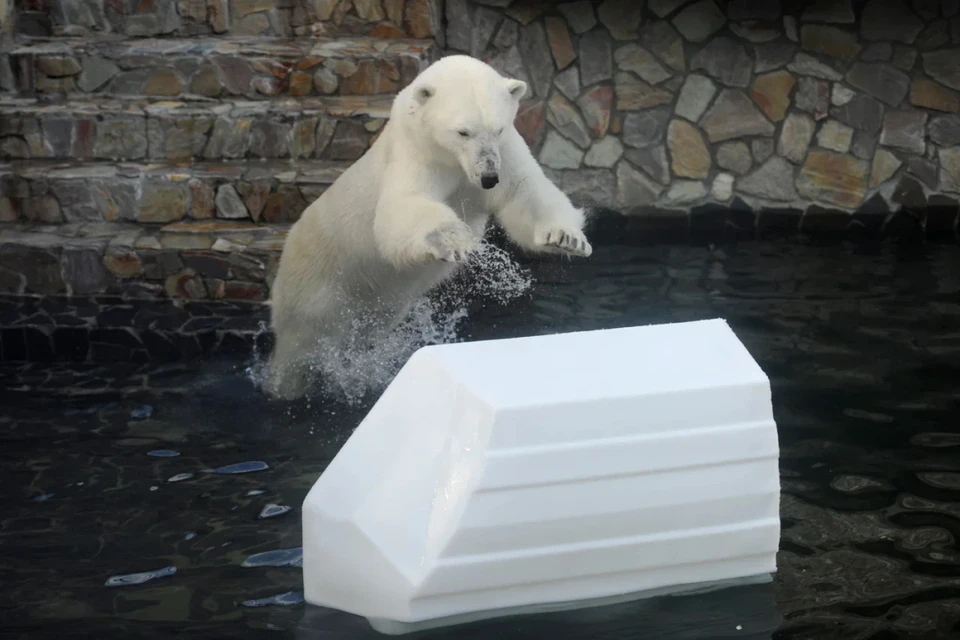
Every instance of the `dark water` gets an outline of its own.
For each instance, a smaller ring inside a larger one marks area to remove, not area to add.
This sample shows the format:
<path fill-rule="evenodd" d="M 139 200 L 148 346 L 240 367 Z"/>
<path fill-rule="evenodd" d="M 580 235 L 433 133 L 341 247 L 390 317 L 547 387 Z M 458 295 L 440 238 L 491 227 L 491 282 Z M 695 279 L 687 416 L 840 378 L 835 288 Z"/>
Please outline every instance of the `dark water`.
<path fill-rule="evenodd" d="M 600 247 L 589 261 L 532 265 L 537 283 L 530 295 L 507 306 L 476 304 L 460 335 L 476 339 L 719 317 L 726 318 L 771 378 L 782 449 L 783 533 L 776 583 L 698 596 L 657 600 L 596 610 L 507 620 L 417 636 L 433 638 L 541 638 L 611 640 L 662 638 L 960 638 L 960 247 L 749 245 L 724 250 L 689 247 Z M 302 605 L 299 561 L 301 500 L 367 409 L 319 401 L 282 406 L 265 401 L 244 375 L 245 362 L 213 362 L 196 365 L 112 366 L 4 365 L 0 368 L 0 636 L 14 638 L 376 638 L 359 619 Z"/>

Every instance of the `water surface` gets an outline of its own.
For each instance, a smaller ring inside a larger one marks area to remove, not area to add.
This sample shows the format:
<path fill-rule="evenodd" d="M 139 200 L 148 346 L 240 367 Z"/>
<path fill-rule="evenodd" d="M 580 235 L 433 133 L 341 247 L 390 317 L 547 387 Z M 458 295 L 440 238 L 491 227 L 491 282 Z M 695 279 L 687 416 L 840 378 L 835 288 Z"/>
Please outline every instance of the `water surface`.
<path fill-rule="evenodd" d="M 785 243 L 751 243 L 734 248 L 600 246 L 588 261 L 529 264 L 535 282 L 530 292 L 505 304 L 485 299 L 469 301 L 457 335 L 470 340 L 720 317 L 726 318 L 771 379 L 782 450 L 783 526 L 778 576 L 772 585 L 586 611 L 484 623 L 453 631 L 422 634 L 424 638 L 618 639 L 755 637 L 876 639 L 960 637 L 960 361 L 960 248 L 942 246 L 807 246 Z M 264 400 L 249 379 L 250 359 L 197 364 L 133 365 L 0 364 L 0 550 L 0 636 L 14 638 L 373 638 L 360 620 L 302 604 L 299 510 L 304 495 L 368 409 L 370 396 L 352 406 L 320 399 L 285 405 Z"/>

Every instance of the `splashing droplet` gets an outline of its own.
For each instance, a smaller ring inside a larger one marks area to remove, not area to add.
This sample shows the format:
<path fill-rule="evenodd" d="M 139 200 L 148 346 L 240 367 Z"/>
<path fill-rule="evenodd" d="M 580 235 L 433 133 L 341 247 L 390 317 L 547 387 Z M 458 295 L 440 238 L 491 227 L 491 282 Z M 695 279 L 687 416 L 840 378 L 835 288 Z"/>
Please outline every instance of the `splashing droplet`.
<path fill-rule="evenodd" d="M 197 535 L 197 534 L 193 532 L 192 532 L 185 534 L 184 539 L 185 541 L 189 541 L 195 539 Z"/>
<path fill-rule="evenodd" d="M 250 490 L 244 495 L 247 497 L 257 496 L 261 495 L 265 493 L 265 491 L 260 489 L 253 489 L 255 490 Z"/>
<path fill-rule="evenodd" d="M 33 498 L 33 502 L 44 502 L 54 497 L 55 493 L 44 493 Z"/>
<path fill-rule="evenodd" d="M 151 580 L 174 575 L 177 571 L 176 567 L 172 566 L 168 566 L 158 570 L 129 574 L 113 576 L 107 579 L 104 586 L 111 587 L 137 585 L 145 583 Z"/>
<path fill-rule="evenodd" d="M 194 477 L 194 473 L 181 473 L 170 477 L 167 481 L 169 483 L 175 483 L 184 481 L 190 479 Z"/>

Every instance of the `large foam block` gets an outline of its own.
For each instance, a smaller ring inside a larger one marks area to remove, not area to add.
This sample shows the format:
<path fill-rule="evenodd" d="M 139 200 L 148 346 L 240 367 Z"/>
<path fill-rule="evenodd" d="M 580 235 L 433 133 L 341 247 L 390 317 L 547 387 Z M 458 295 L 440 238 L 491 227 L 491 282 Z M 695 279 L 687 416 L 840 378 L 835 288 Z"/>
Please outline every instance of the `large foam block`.
<path fill-rule="evenodd" d="M 313 487 L 303 505 L 303 575 L 306 602 L 363 616 L 387 632 L 494 615 L 662 593 L 738 579 L 768 578 L 775 570 L 779 536 L 779 450 L 768 379 L 723 320 L 705 321 L 425 347 L 412 356 Z"/>

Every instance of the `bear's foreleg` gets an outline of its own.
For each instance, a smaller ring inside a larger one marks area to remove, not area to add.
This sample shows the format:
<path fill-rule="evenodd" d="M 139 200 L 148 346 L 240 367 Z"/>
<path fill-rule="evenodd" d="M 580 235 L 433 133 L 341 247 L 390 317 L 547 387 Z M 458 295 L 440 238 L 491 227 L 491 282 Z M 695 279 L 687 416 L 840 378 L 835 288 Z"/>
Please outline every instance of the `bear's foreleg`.
<path fill-rule="evenodd" d="M 384 194 L 378 204 L 374 224 L 375 240 L 379 251 L 388 261 L 398 267 L 420 264 L 435 260 L 450 262 L 463 262 L 479 248 L 480 239 L 462 219 L 447 205 L 422 195 L 412 194 L 396 195 Z"/>

